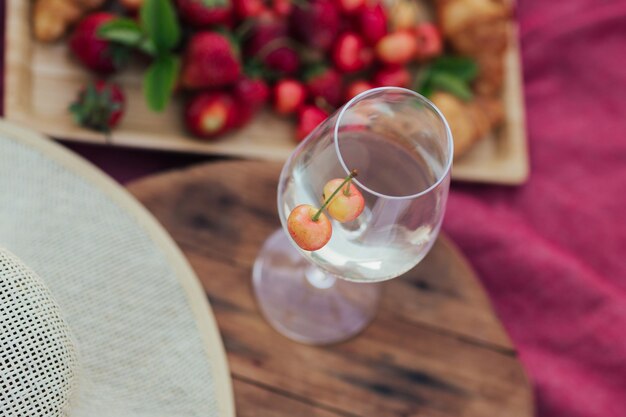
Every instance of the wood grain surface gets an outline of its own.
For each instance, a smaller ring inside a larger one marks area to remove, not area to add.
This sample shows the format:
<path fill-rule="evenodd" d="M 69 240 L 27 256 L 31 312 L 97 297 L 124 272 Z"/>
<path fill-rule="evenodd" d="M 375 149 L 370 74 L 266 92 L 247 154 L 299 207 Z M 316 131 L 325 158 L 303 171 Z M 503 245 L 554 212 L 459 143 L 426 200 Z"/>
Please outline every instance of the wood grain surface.
<path fill-rule="evenodd" d="M 226 349 L 234 384 L 237 413 L 240 417 L 342 416 L 347 417 L 528 417 L 533 415 L 532 392 L 513 347 L 472 270 L 448 239 L 441 237 L 425 260 L 404 276 L 387 282 L 380 311 L 373 323 L 362 333 L 350 341 L 327 347 L 312 347 L 290 341 L 273 330 L 263 319 L 253 297 L 251 282 L 251 268 L 262 243 L 279 225 L 276 207 L 276 186 L 280 168 L 277 164 L 257 162 L 219 162 L 143 179 L 130 185 L 129 189 L 163 224 L 180 246 L 198 274 L 215 313 Z"/>
<path fill-rule="evenodd" d="M 6 119 L 65 140 L 101 144 L 106 142 L 105 135 L 77 126 L 66 108 L 75 98 L 77 93 L 92 76 L 71 57 L 65 41 L 45 45 L 33 39 L 31 24 L 31 0 L 4 0 L 6 7 L 5 34 L 4 110 Z M 144 63 L 136 62 L 132 66 L 114 78 L 124 89 L 127 99 L 127 115 L 112 133 L 111 144 L 121 146 L 209 154 L 226 155 L 267 160 L 284 161 L 293 151 L 295 144 L 293 139 L 295 124 L 268 111 L 263 112 L 244 128 L 226 135 L 218 141 L 195 140 L 186 133 L 182 121 L 182 102 L 177 99 L 162 113 L 151 112 L 145 105 L 142 90 L 142 80 L 145 69 Z M 503 93 L 505 109 L 505 122 L 503 127 L 488 135 L 454 164 L 452 179 L 507 184 L 521 184 L 527 179 L 529 170 L 519 46 L 516 24 L 511 24 L 510 46 L 505 57 L 505 83 Z"/>

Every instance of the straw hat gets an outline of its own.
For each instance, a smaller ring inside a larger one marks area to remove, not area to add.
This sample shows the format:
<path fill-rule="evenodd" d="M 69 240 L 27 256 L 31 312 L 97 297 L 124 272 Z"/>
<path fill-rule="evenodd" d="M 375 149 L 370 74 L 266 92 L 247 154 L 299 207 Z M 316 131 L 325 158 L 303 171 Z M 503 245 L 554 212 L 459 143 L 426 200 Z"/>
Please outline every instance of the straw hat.
<path fill-rule="evenodd" d="M 43 136 L 0 121 L 0 248 L 0 292 L 0 416 L 141 417 L 234 417 L 232 390 L 222 343 L 203 291 L 190 267 L 171 239 L 147 212 L 119 186 L 93 167 Z"/>

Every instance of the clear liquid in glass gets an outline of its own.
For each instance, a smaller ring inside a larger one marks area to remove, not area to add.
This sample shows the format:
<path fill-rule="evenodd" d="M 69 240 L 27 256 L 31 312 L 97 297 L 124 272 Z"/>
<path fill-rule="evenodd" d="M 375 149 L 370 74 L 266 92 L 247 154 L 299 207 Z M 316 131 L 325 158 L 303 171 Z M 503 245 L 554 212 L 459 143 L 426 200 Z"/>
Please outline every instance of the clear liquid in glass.
<path fill-rule="evenodd" d="M 333 228 L 332 237 L 326 246 L 315 252 L 300 251 L 308 258 L 326 271 L 348 280 L 372 282 L 394 278 L 406 272 L 422 260 L 434 242 L 440 227 L 441 219 L 441 205 L 445 204 L 445 193 L 428 193 L 414 197 L 433 185 L 443 175 L 445 168 L 439 161 L 414 142 L 405 142 L 367 130 L 341 133 L 339 150 L 348 170 L 358 169 L 357 186 L 365 198 L 365 210 L 356 220 L 343 224 L 331 219 Z M 293 208 L 301 204 L 309 204 L 320 208 L 322 189 L 326 182 L 334 178 L 346 178 L 347 172 L 338 161 L 335 146 L 321 146 L 331 138 L 324 137 L 319 139 L 320 147 L 315 158 L 295 158 L 290 173 L 279 190 L 282 196 L 279 212 L 283 224 Z M 358 185 L 362 183 L 369 191 Z"/>

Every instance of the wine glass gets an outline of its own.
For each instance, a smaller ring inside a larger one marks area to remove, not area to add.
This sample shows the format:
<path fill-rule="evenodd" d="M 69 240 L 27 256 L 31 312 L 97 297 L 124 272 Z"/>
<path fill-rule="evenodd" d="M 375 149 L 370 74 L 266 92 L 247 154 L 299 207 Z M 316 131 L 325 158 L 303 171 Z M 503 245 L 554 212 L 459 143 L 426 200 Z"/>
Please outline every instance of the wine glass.
<path fill-rule="evenodd" d="M 253 267 L 253 285 L 258 302 L 265 317 L 278 331 L 295 340 L 311 344 L 326 344 L 342 341 L 360 332 L 374 318 L 380 296 L 380 285 L 375 283 L 402 275 L 421 261 L 435 242 L 442 222 L 449 188 L 453 149 L 452 137 L 446 121 L 441 113 L 429 100 L 410 90 L 393 87 L 383 87 L 366 91 L 355 97 L 323 122 L 297 147 L 283 167 L 278 184 L 278 212 L 284 230 L 277 230 L 265 243 Z M 355 220 L 345 223 L 332 220 L 332 237 L 324 247 L 315 251 L 301 250 L 286 232 L 288 215 L 297 205 L 306 204 L 321 207 L 322 189 L 329 180 L 348 176 L 355 168 L 359 175 L 352 180 L 364 197 L 365 209 Z"/>

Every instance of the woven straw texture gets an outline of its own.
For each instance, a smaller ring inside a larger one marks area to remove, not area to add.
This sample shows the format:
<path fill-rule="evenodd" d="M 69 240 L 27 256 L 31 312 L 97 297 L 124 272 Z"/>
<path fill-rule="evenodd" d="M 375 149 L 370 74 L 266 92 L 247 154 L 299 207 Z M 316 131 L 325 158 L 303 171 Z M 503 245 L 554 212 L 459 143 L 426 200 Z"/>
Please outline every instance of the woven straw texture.
<path fill-rule="evenodd" d="M 72 404 L 71 417 L 220 417 L 233 415 L 232 399 L 222 346 L 216 331 L 207 338 L 199 329 L 213 319 L 207 307 L 190 302 L 189 288 L 183 289 L 180 275 L 189 267 L 182 260 L 180 268 L 155 240 L 163 232 L 133 206 L 128 210 L 128 196 L 116 199 L 101 189 L 115 187 L 99 173 L 86 175 L 79 170 L 94 170 L 47 140 L 34 134 L 26 141 L 19 139 L 21 130 L 0 123 L 0 244 L 18 256 L 43 279 L 58 303 L 76 341 L 81 370 L 76 402 Z M 194 290 L 204 297 L 198 285 Z M 34 147 L 36 139 L 43 143 Z M 146 224 L 155 229 L 146 231 Z"/>
<path fill-rule="evenodd" d="M 40 416 L 60 417 L 67 416 L 72 395 L 74 391 L 78 365 L 75 348 L 70 331 L 48 289 L 38 277 L 15 257 L 7 251 L 0 249 L 0 341 L 0 415 L 4 417 Z"/>

